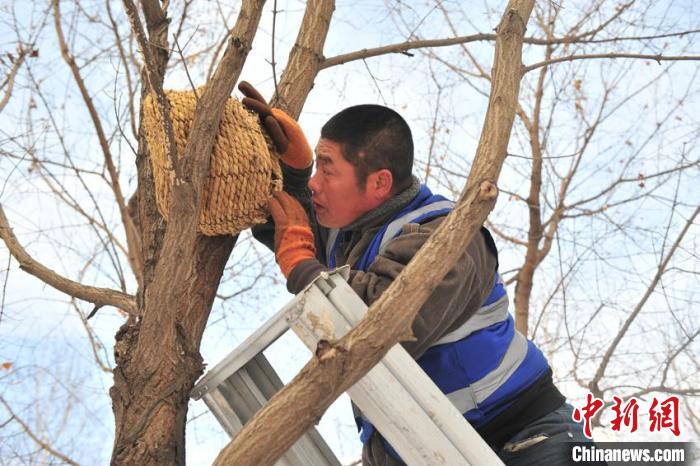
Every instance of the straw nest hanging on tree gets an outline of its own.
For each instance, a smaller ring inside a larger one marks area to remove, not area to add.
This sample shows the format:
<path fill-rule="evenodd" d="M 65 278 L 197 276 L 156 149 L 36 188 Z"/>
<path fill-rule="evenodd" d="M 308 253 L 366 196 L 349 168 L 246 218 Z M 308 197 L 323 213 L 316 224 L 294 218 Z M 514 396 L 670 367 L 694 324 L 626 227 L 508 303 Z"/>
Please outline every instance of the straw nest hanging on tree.
<path fill-rule="evenodd" d="M 256 224 L 263 223 L 269 215 L 267 203 L 273 192 L 282 190 L 282 176 L 277 155 L 269 138 L 262 130 L 257 114 L 247 110 L 237 99 L 231 98 L 226 103 L 211 157 L 210 172 L 201 196 L 199 230 L 202 234 L 210 236 L 237 233 Z M 171 187 L 176 176 L 169 159 L 165 133 L 155 98 L 150 94 L 144 99 L 142 124 L 148 144 L 155 184 L 157 206 L 163 218 L 168 218 Z M 196 105 L 196 97 L 193 91 L 165 91 L 170 105 L 170 113 L 178 158 L 182 157 L 189 132 L 193 121 Z"/>

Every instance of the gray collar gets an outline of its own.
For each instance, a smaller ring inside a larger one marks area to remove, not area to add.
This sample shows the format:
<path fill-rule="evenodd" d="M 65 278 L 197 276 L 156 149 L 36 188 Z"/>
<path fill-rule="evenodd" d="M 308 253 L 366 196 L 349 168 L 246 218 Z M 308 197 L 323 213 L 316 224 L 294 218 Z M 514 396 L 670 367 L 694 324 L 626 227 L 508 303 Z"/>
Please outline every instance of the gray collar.
<path fill-rule="evenodd" d="M 414 176 L 412 176 L 413 180 L 411 186 L 398 194 L 390 198 L 382 204 L 374 209 L 364 214 L 347 226 L 341 229 L 342 231 L 363 230 L 377 225 L 391 214 L 397 212 L 413 200 L 420 190 L 420 181 Z"/>

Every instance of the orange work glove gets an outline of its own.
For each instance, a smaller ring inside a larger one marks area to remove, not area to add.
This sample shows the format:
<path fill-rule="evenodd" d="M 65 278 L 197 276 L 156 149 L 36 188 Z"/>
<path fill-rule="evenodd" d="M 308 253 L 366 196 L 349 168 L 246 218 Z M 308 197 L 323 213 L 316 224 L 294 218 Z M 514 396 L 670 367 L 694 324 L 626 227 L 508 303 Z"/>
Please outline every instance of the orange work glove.
<path fill-rule="evenodd" d="M 244 106 L 257 113 L 281 156 L 281 161 L 292 168 L 305 169 L 313 163 L 312 151 L 301 128 L 296 121 L 282 110 L 277 108 L 271 108 L 257 90 L 248 82 L 242 81 L 237 88 L 246 96 L 241 101 Z"/>
<path fill-rule="evenodd" d="M 300 203 L 285 191 L 274 192 L 274 197 L 270 199 L 269 204 L 270 211 L 275 223 L 275 251 L 276 259 L 284 276 L 287 278 L 293 269 L 302 261 L 315 258 L 315 252 L 314 239 L 307 215 Z"/>

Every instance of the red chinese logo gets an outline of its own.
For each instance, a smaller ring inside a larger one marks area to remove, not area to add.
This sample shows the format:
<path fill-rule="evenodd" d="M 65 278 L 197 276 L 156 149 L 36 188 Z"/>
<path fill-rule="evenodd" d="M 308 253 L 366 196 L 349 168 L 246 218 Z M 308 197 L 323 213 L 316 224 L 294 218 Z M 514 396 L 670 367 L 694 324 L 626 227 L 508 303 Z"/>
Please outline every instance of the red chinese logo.
<path fill-rule="evenodd" d="M 658 431 L 665 428 L 669 429 L 676 436 L 680 436 L 679 421 L 678 417 L 679 409 L 679 398 L 676 396 L 672 396 L 659 403 L 655 397 L 649 410 L 650 424 L 651 424 L 649 429 L 651 432 Z M 656 410 L 658 406 L 660 406 L 660 410 Z"/>
<path fill-rule="evenodd" d="M 630 432 L 636 431 L 638 426 L 638 412 L 639 404 L 636 398 L 632 398 L 622 407 L 623 400 L 615 395 L 613 398 L 615 402 L 614 406 L 612 408 L 616 415 L 612 422 L 612 429 L 615 431 L 620 431 L 621 425 L 628 427 Z"/>
<path fill-rule="evenodd" d="M 662 401 L 654 397 L 649 408 L 649 431 L 653 432 L 668 429 L 676 436 L 680 436 L 679 419 L 679 397 L 671 396 Z M 610 406 L 615 415 L 611 423 L 612 431 L 620 431 L 624 427 L 631 433 L 637 431 L 639 414 L 640 402 L 637 398 L 633 397 L 626 401 L 617 396 L 613 396 L 614 403 Z M 571 418 L 577 422 L 584 422 L 583 430 L 585 437 L 592 439 L 591 426 L 591 420 L 604 405 L 604 401 L 588 393 L 585 406 L 580 409 L 575 407 Z"/>
<path fill-rule="evenodd" d="M 583 419 L 584 423 L 584 435 L 591 440 L 592 436 L 590 422 L 591 418 L 595 415 L 597 411 L 601 409 L 604 404 L 602 400 L 595 397 L 590 393 L 588 393 L 586 405 L 582 409 L 583 413 L 577 408 L 573 411 L 572 417 L 574 421 L 579 422 Z"/>

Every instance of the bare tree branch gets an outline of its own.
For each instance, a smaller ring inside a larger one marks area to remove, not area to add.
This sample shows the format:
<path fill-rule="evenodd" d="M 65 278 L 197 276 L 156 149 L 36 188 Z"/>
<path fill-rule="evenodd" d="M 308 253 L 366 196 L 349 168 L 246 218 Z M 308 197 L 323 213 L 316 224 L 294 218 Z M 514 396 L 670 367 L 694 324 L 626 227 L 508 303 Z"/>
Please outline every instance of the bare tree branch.
<path fill-rule="evenodd" d="M 642 41 L 653 40 L 676 37 L 682 37 L 695 34 L 700 33 L 700 29 L 691 29 L 693 30 L 688 30 L 663 34 L 636 36 L 626 36 L 614 37 L 603 39 L 595 39 L 576 41 L 576 43 L 585 44 L 591 44 L 612 43 L 628 41 Z M 569 43 L 564 39 L 559 43 Z"/>
<path fill-rule="evenodd" d="M 173 43 L 177 44 L 182 33 L 184 24 L 189 18 L 189 10 L 194 0 L 185 0 L 176 31 L 173 36 Z"/>
<path fill-rule="evenodd" d="M 626 319 L 619 331 L 608 348 L 599 365 L 594 376 L 589 383 L 590 390 L 595 396 L 600 396 L 602 392 L 599 386 L 600 381 L 604 375 L 613 355 L 621 341 L 625 336 L 631 325 L 641 311 L 658 284 L 666 270 L 669 263 L 680 244 L 683 238 L 692 225 L 700 210 L 700 206 L 698 206 L 686 222 L 666 256 L 659 265 L 656 273 L 643 296 Z"/>
<path fill-rule="evenodd" d="M 530 187 L 527 199 L 528 215 L 528 238 L 524 262 L 518 273 L 518 277 L 514 295 L 516 329 L 524 335 L 528 335 L 529 306 L 534 276 L 538 263 L 538 249 L 542 234 L 541 204 L 540 199 L 542 186 L 543 152 L 540 137 L 540 119 L 544 84 L 548 69 L 543 67 L 538 76 L 535 94 L 535 104 L 531 118 L 527 118 L 523 110 L 521 118 L 526 117 L 524 121 L 528 130 L 530 147 L 532 155 L 532 166 L 529 179 Z M 545 56 L 550 57 L 554 50 L 550 44 L 545 47 Z"/>
<path fill-rule="evenodd" d="M 136 92 L 136 87 L 132 78 L 126 51 L 122 42 L 123 40 L 119 32 L 118 25 L 112 13 L 111 4 L 111 0 L 105 0 L 106 9 L 112 30 L 115 37 L 115 41 L 119 54 L 119 56 L 124 68 L 124 74 L 126 81 L 126 88 L 128 96 L 128 107 L 130 118 L 130 125 L 133 137 L 138 137 L 138 132 L 136 126 L 137 122 L 135 98 Z"/>
<path fill-rule="evenodd" d="M 27 435 L 43 450 L 67 464 L 77 466 L 79 464 L 75 462 L 66 455 L 57 450 L 45 441 L 40 438 L 30 427 L 26 422 L 15 413 L 5 399 L 0 395 L 0 401 L 9 413 L 12 419 L 16 421 Z"/>
<path fill-rule="evenodd" d="M 12 255 L 19 263 L 22 270 L 38 278 L 52 287 L 73 297 L 99 305 L 107 305 L 116 307 L 134 315 L 137 311 L 133 296 L 114 290 L 89 286 L 84 285 L 61 276 L 33 259 L 20 244 L 9 225 L 4 210 L 0 204 L 0 235 Z"/>
<path fill-rule="evenodd" d="M 517 245 L 526 247 L 528 243 L 525 241 L 514 236 L 510 235 L 506 233 L 497 226 L 487 219 L 486 224 L 487 228 L 498 236 L 505 240 L 509 242 Z"/>
<path fill-rule="evenodd" d="M 478 33 L 473 35 L 461 36 L 445 39 L 434 39 L 412 40 L 370 49 L 364 49 L 327 58 L 321 64 L 320 69 L 324 69 L 354 61 L 392 53 L 398 53 L 411 56 L 408 52 L 416 49 L 445 47 L 483 41 L 496 41 L 496 34 L 484 33 Z M 526 44 L 547 46 L 551 45 L 576 43 L 581 44 L 647 40 L 682 36 L 699 33 L 700 30 L 689 30 L 676 33 L 633 37 L 635 36 L 612 38 L 608 39 L 586 40 L 584 37 L 597 34 L 609 21 L 595 29 L 575 36 L 543 39 L 530 37 L 523 40 Z M 630 58 L 648 58 L 656 60 L 696 60 L 700 58 L 686 58 L 666 57 L 658 55 L 634 56 Z M 535 68 L 545 66 L 552 63 L 557 63 L 557 58 L 546 62 L 538 63 L 525 68 L 525 72 Z M 624 54 L 607 54 L 603 57 L 595 56 L 580 56 L 586 58 L 609 58 L 628 57 Z"/>
<path fill-rule="evenodd" d="M 632 178 L 621 175 L 609 185 L 599 192 L 593 195 L 566 206 L 566 210 L 583 209 L 582 205 L 589 203 L 610 193 L 618 185 L 626 183 L 638 183 L 645 180 L 653 179 L 657 177 L 663 176 L 700 165 L 700 160 L 698 160 L 680 164 L 678 166 L 656 172 L 655 173 L 647 174 L 640 178 L 639 176 Z M 573 213 L 566 216 L 571 217 L 575 216 Z M 593 211 L 586 211 L 587 215 Z"/>
<path fill-rule="evenodd" d="M 414 49 L 443 47 L 481 41 L 492 41 L 496 40 L 496 34 L 491 34 L 482 33 L 477 34 L 446 39 L 432 39 L 408 41 L 370 49 L 365 49 L 340 55 L 323 60 L 320 69 L 324 69 L 354 61 L 392 53 L 398 53 L 410 56 L 407 52 Z"/>
<path fill-rule="evenodd" d="M 6 267 L 4 280 L 3 281 L 2 292 L 2 296 L 0 299 L 0 321 L 1 323 L 4 315 L 5 308 L 5 304 L 7 293 L 7 286 L 9 279 L 10 273 L 10 269 L 12 257 L 11 255 L 8 255 L 7 267 Z"/>
<path fill-rule="evenodd" d="M 274 93 L 277 94 L 278 92 L 278 86 L 276 64 L 275 53 L 276 31 L 276 22 L 277 16 L 279 12 L 277 8 L 277 0 L 274 0 L 273 4 L 272 19 L 271 47 L 271 58 L 270 63 L 272 71 L 273 77 L 274 89 Z"/>
<path fill-rule="evenodd" d="M 522 72 L 526 73 L 535 69 L 558 63 L 579 60 L 602 59 L 608 59 L 627 58 L 638 59 L 653 60 L 659 63 L 662 61 L 700 61 L 700 55 L 672 56 L 657 54 L 645 54 L 623 53 L 614 53 L 588 54 L 574 55 L 546 60 L 532 64 L 523 68 Z"/>
<path fill-rule="evenodd" d="M 23 49 L 19 53 L 17 58 L 12 63 L 7 76 L 0 85 L 0 90 L 4 90 L 3 96 L 0 99 L 0 113 L 2 112 L 11 97 L 14 86 L 16 75 L 29 52 L 28 50 Z"/>

